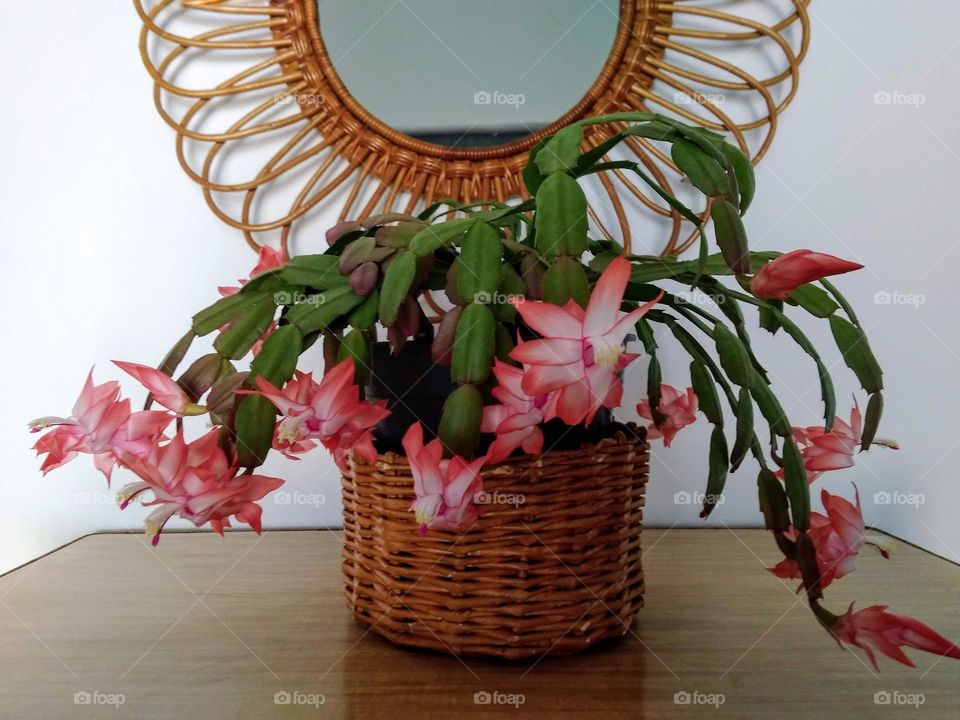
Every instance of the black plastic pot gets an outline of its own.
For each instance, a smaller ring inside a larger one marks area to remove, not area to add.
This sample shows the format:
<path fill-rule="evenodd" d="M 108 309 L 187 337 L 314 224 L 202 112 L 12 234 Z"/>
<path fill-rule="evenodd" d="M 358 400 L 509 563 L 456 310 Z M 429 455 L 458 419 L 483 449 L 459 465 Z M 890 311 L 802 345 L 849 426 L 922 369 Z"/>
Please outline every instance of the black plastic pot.
<path fill-rule="evenodd" d="M 391 415 L 378 424 L 374 431 L 376 446 L 380 453 L 391 451 L 403 454 L 402 438 L 411 425 L 419 420 L 424 427 L 425 441 L 436 437 L 445 400 L 456 387 L 447 368 L 433 363 L 431 352 L 431 339 L 418 338 L 406 343 L 398 354 L 392 356 L 388 342 L 375 343 L 372 349 L 370 378 L 365 389 L 367 399 L 371 401 L 386 400 Z M 558 420 L 551 421 L 541 426 L 545 436 L 544 451 L 574 449 L 585 443 L 595 443 L 613 433 L 620 425 L 614 421 L 610 410 L 602 407 L 589 427 L 582 426 L 571 427 Z M 483 454 L 492 439 L 488 435 L 478 450 Z"/>

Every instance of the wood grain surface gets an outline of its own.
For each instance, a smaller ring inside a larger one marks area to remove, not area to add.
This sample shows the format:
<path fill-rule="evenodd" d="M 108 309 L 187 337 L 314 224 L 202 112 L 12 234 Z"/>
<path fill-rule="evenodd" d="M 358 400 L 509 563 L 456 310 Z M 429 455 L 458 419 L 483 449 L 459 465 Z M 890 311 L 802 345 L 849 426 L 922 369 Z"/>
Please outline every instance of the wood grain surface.
<path fill-rule="evenodd" d="M 878 674 L 859 655 L 838 648 L 795 595 L 793 584 L 779 581 L 763 569 L 778 558 L 766 533 L 756 530 L 672 530 L 644 530 L 647 604 L 626 636 L 578 655 L 513 663 L 460 659 L 440 654 L 399 650 L 353 623 L 341 592 L 339 531 L 232 533 L 225 539 L 205 534 L 167 534 L 155 551 L 138 535 L 96 535 L 84 539 L 0 579 L 0 718 L 417 718 L 818 718 L 960 718 L 960 664 L 915 652 L 916 670 L 884 661 Z M 866 550 L 855 573 L 830 587 L 829 606 L 837 612 L 856 598 L 859 605 L 889 603 L 894 611 L 919 617 L 952 639 L 960 639 L 960 568 L 902 543 L 889 562 Z"/>

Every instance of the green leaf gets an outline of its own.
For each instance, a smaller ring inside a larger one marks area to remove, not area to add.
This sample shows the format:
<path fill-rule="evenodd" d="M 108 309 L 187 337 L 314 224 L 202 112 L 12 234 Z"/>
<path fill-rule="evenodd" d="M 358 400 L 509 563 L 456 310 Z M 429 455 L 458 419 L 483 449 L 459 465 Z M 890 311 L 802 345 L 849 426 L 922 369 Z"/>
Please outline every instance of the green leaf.
<path fill-rule="evenodd" d="M 439 436 L 447 456 L 458 455 L 468 460 L 474 457 L 480 438 L 480 429 L 483 413 L 483 399 L 478 389 L 472 385 L 460 385 L 445 401 L 439 427 Z"/>
<path fill-rule="evenodd" d="M 351 327 L 364 330 L 373 328 L 378 320 L 379 297 L 379 290 L 375 288 L 352 312 L 349 317 L 348 322 Z"/>
<path fill-rule="evenodd" d="M 674 142 L 682 137 L 674 129 L 663 123 L 655 121 L 630 126 L 620 131 L 595 147 L 582 154 L 576 169 L 579 176 L 588 171 L 615 147 L 629 137 L 642 137 L 658 141 Z"/>
<path fill-rule="evenodd" d="M 767 421 L 771 431 L 775 435 L 786 438 L 792 436 L 792 427 L 780 403 L 768 385 L 759 378 L 749 386 L 751 394 L 762 414 Z"/>
<path fill-rule="evenodd" d="M 459 296 L 468 301 L 489 304 L 498 290 L 501 274 L 503 251 L 500 232 L 488 223 L 478 222 L 471 227 L 463 239 L 457 273 L 457 288 Z"/>
<path fill-rule="evenodd" d="M 341 343 L 338 352 L 338 363 L 353 357 L 355 372 L 355 383 L 361 387 L 365 386 L 368 378 L 371 361 L 369 342 L 364 332 L 355 329 L 346 334 Z"/>
<path fill-rule="evenodd" d="M 308 296 L 305 300 L 291 307 L 286 314 L 287 321 L 297 326 L 304 337 L 321 330 L 325 330 L 338 319 L 347 314 L 365 300 L 347 286 L 330 289 L 320 294 Z"/>
<path fill-rule="evenodd" d="M 794 527 L 801 531 L 807 530 L 809 526 L 810 502 L 809 483 L 800 450 L 792 437 L 787 437 L 784 442 L 783 450 L 785 489 L 790 504 L 792 523 Z"/>
<path fill-rule="evenodd" d="M 453 243 L 465 234 L 468 230 L 477 220 L 471 217 L 467 217 L 430 225 L 426 227 L 414 236 L 409 245 L 409 250 L 418 257 L 422 257 L 432 254 L 437 250 Z"/>
<path fill-rule="evenodd" d="M 262 377 L 277 387 L 282 386 L 293 374 L 296 368 L 302 348 L 302 337 L 297 327 L 290 325 L 283 325 L 275 330 L 265 341 L 259 352 L 252 362 L 249 376 L 251 381 L 257 377 Z"/>
<path fill-rule="evenodd" d="M 687 140 L 681 139 L 673 143 L 672 150 L 672 157 L 675 164 L 694 186 L 709 197 L 721 196 L 739 203 L 739 198 L 734 198 L 730 181 L 725 170 L 711 157 L 702 151 L 699 146 Z"/>
<path fill-rule="evenodd" d="M 838 310 L 839 306 L 826 291 L 812 284 L 805 284 L 796 289 L 789 297 L 787 303 L 801 307 L 812 315 L 822 319 L 828 318 Z"/>
<path fill-rule="evenodd" d="M 549 142 L 551 138 L 549 136 L 540 140 L 529 152 L 527 162 L 522 173 L 524 184 L 528 192 L 532 197 L 536 195 L 545 176 L 540 172 L 537 162 L 537 158 L 542 150 Z"/>
<path fill-rule="evenodd" d="M 572 299 L 580 306 L 585 308 L 589 299 L 589 282 L 584 267 L 580 261 L 572 257 L 561 256 L 547 270 L 543 279 L 543 299 L 551 304 L 562 306 Z"/>
<path fill-rule="evenodd" d="M 723 427 L 723 416 L 714 380 L 711 376 L 706 365 L 697 359 L 690 364 L 690 374 L 692 386 L 697 397 L 700 410 L 710 423 L 718 427 Z"/>
<path fill-rule="evenodd" d="M 389 265 L 384 275 L 379 298 L 379 313 L 380 321 L 384 326 L 389 327 L 396 321 L 400 307 L 411 290 L 413 281 L 417 272 L 417 256 L 411 252 L 400 252 Z"/>
<path fill-rule="evenodd" d="M 831 315 L 829 321 L 835 341 L 843 356 L 845 363 L 855 374 L 866 392 L 873 394 L 883 389 L 882 371 L 870 347 L 866 337 L 862 330 L 847 320 L 837 315 Z"/>
<path fill-rule="evenodd" d="M 580 158 L 580 148 L 583 138 L 583 132 L 582 127 L 575 125 L 569 125 L 557 132 L 538 152 L 535 158 L 536 165 L 542 175 L 547 176 L 557 172 L 566 172 L 574 169 Z"/>
<path fill-rule="evenodd" d="M 749 387 L 755 377 L 756 373 L 753 367 L 749 353 L 743 342 L 724 325 L 718 322 L 713 328 L 713 336 L 721 364 L 727 376 L 736 384 L 742 387 Z"/>
<path fill-rule="evenodd" d="M 751 266 L 747 235 L 737 208 L 724 198 L 714 198 L 711 207 L 711 217 L 713 221 L 716 234 L 717 243 L 726 262 L 735 273 L 742 274 L 751 272 Z"/>
<path fill-rule="evenodd" d="M 774 335 L 781 327 L 778 317 L 783 313 L 779 313 L 779 308 L 782 308 L 782 302 L 773 300 L 775 301 L 767 301 L 767 305 L 762 306 L 758 308 L 759 322 L 759 326 Z"/>
<path fill-rule="evenodd" d="M 588 230 L 587 201 L 583 191 L 577 181 L 565 173 L 555 173 L 544 180 L 537 193 L 537 212 L 534 220 L 537 246 L 543 255 L 551 258 L 560 255 L 579 257 L 586 251 Z"/>
<path fill-rule="evenodd" d="M 701 518 L 707 518 L 718 502 L 723 492 L 729 471 L 727 443 L 722 428 L 715 425 L 711 435 L 709 454 L 709 469 L 707 487 L 704 498 L 703 508 L 700 514 Z"/>
<path fill-rule="evenodd" d="M 731 163 L 736 178 L 739 191 L 739 209 L 741 215 L 745 214 L 754 199 L 756 188 L 755 174 L 752 163 L 746 155 L 737 147 L 728 143 L 724 142 L 722 150 Z"/>
<path fill-rule="evenodd" d="M 505 262 L 502 267 L 499 288 L 500 297 L 496 299 L 499 301 L 492 306 L 495 318 L 502 322 L 514 322 L 516 315 L 515 307 L 508 300 L 512 297 L 523 298 L 526 294 L 526 285 L 512 265 Z"/>
<path fill-rule="evenodd" d="M 158 369 L 168 376 L 172 376 L 183 360 L 186 354 L 189 350 L 196 335 L 194 331 L 190 330 L 175 344 L 159 364 Z"/>
<path fill-rule="evenodd" d="M 882 392 L 878 391 L 870 396 L 865 416 L 862 433 L 861 450 L 865 451 L 869 449 L 875 439 L 881 417 L 882 417 L 884 404 Z"/>
<path fill-rule="evenodd" d="M 201 356 L 177 379 L 177 383 L 187 395 L 192 403 L 199 403 L 204 394 L 209 390 L 223 377 L 235 372 L 231 363 L 216 353 Z"/>
<path fill-rule="evenodd" d="M 240 402 L 235 419 L 235 429 L 238 463 L 241 467 L 252 468 L 262 465 L 271 450 L 276 420 L 276 410 L 272 403 L 261 395 L 248 395 Z"/>
<path fill-rule="evenodd" d="M 198 336 L 204 336 L 226 324 L 232 321 L 248 310 L 254 305 L 268 298 L 272 298 L 273 292 L 261 292 L 252 294 L 243 294 L 239 293 L 222 298 L 212 305 L 193 316 L 192 323 L 193 332 Z"/>
<path fill-rule="evenodd" d="M 473 303 L 465 307 L 458 321 L 454 340 L 451 369 L 452 378 L 459 383 L 481 383 L 489 377 L 495 354 L 495 320 L 489 308 L 485 305 Z"/>
<path fill-rule="evenodd" d="M 736 471 L 742 463 L 750 449 L 751 443 L 754 436 L 754 421 L 753 404 L 748 387 L 741 387 L 737 405 L 736 438 L 730 458 L 731 471 Z"/>
<path fill-rule="evenodd" d="M 764 516 L 766 529 L 781 533 L 786 532 L 791 526 L 787 496 L 779 479 L 768 468 L 762 468 L 758 476 L 758 489 L 761 510 Z"/>
<path fill-rule="evenodd" d="M 280 277 L 287 282 L 294 285 L 304 285 L 319 290 L 323 290 L 348 284 L 350 278 L 339 273 L 339 257 L 335 255 L 317 254 L 319 255 L 303 255 L 292 258 L 289 263 L 280 270 Z"/>
<path fill-rule="evenodd" d="M 245 356 L 266 331 L 275 317 L 277 309 L 272 297 L 265 297 L 251 307 L 239 317 L 231 322 L 229 328 L 220 334 L 214 342 L 214 347 L 222 357 L 235 360 L 240 359 Z"/>

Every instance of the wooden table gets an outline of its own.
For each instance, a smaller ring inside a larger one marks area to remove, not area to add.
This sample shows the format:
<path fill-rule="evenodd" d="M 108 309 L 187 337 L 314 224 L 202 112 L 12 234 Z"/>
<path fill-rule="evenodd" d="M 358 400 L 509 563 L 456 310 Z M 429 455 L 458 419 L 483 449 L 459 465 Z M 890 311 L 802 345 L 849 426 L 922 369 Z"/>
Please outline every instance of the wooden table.
<path fill-rule="evenodd" d="M 777 558 L 769 538 L 760 530 L 645 530 L 648 603 L 627 637 L 576 656 L 510 664 L 399 650 L 355 625 L 341 597 L 339 566 L 340 537 L 336 531 L 233 533 L 225 539 L 205 534 L 167 534 L 156 551 L 139 535 L 98 535 L 83 539 L 0 579 L 0 718 L 360 718 L 445 719 L 462 717 L 573 718 L 901 718 L 960 718 L 960 663 L 913 652 L 918 668 L 913 670 L 885 661 L 876 674 L 861 657 L 840 649 L 818 625 L 792 589 L 762 569 Z M 960 638 L 960 568 L 904 544 L 888 562 L 866 550 L 856 573 L 831 587 L 829 606 L 837 612 L 855 598 L 860 605 L 887 602 L 897 611 L 922 618 L 951 638 Z M 901 703 L 922 701 L 921 712 Z"/>

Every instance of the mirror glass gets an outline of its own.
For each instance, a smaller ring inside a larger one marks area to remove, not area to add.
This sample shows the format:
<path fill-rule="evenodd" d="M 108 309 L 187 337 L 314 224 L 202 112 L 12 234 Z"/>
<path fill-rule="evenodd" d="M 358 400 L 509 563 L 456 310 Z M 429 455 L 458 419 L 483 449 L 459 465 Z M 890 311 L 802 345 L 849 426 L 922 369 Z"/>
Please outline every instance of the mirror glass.
<path fill-rule="evenodd" d="M 579 102 L 596 80 L 612 49 L 618 29 L 620 0 L 482 0 L 317 0 L 320 31 L 332 63 L 348 91 L 372 115 L 401 132 L 432 143 L 459 148 L 497 146 L 518 140 L 556 121 Z"/>

